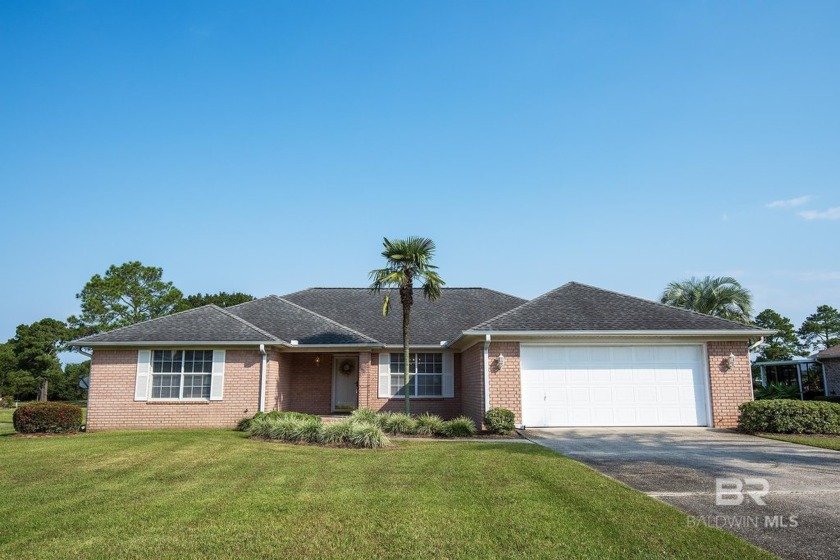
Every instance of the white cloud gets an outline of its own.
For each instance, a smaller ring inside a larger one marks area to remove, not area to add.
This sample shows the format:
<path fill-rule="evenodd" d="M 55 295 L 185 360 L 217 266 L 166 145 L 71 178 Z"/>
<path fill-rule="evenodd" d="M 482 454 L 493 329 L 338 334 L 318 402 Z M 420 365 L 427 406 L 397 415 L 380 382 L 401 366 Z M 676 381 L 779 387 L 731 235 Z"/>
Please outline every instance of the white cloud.
<path fill-rule="evenodd" d="M 799 197 L 785 200 L 779 200 L 771 202 L 766 205 L 767 208 L 782 208 L 795 207 L 800 206 L 808 202 L 813 198 L 809 195 Z"/>
<path fill-rule="evenodd" d="M 807 220 L 815 220 L 819 219 L 834 220 L 840 219 L 840 207 L 834 207 L 822 211 L 812 210 L 798 212 L 799 216 Z"/>

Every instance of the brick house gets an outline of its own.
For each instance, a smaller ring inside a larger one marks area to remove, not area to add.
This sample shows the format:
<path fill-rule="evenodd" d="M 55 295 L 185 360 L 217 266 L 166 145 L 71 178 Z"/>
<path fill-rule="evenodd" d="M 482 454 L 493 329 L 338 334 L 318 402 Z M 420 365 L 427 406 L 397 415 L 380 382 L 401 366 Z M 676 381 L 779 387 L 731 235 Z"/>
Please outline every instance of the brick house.
<path fill-rule="evenodd" d="M 447 417 L 465 414 L 480 423 L 487 408 L 504 407 L 514 411 L 519 426 L 735 426 L 738 404 L 753 399 L 748 347 L 769 331 L 572 282 L 529 301 L 484 288 L 445 288 L 441 300 L 429 303 L 418 292 L 412 311 L 411 382 L 408 388 L 414 413 L 431 412 Z M 398 411 L 404 408 L 400 312 L 381 316 L 381 299 L 364 288 L 314 288 L 282 296 L 270 296 L 224 309 L 210 305 L 76 340 L 74 346 L 93 349 L 87 422 L 89 430 L 228 427 L 260 410 L 292 410 L 327 416 L 361 407 Z"/>
<path fill-rule="evenodd" d="M 823 367 L 825 378 L 825 386 L 826 394 L 832 396 L 840 396 L 840 345 L 835 345 L 819 352 L 813 356 Z"/>

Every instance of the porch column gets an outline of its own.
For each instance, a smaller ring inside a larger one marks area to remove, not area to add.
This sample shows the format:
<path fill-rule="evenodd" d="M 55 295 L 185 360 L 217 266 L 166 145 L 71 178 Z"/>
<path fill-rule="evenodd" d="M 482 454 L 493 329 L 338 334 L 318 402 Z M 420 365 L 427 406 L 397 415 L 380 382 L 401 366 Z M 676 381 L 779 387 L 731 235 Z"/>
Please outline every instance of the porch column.
<path fill-rule="evenodd" d="M 358 408 L 369 408 L 369 391 L 371 382 L 376 383 L 376 378 L 377 372 L 373 370 L 372 355 L 370 352 L 360 352 L 358 360 L 359 364 L 358 369 Z"/>

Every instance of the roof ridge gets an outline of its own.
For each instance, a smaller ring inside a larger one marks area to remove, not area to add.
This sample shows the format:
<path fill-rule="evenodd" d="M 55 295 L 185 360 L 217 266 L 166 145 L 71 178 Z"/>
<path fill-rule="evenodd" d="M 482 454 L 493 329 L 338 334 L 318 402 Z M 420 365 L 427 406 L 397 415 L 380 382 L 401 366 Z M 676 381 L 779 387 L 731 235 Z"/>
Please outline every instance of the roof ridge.
<path fill-rule="evenodd" d="M 577 282 L 570 282 L 567 284 L 574 284 L 595 290 L 610 293 L 625 298 L 631 299 L 648 303 L 674 310 L 687 312 L 692 314 L 727 322 L 743 327 L 755 327 L 746 323 L 742 323 L 737 321 L 716 316 L 707 314 L 693 310 L 671 305 L 656 301 L 626 294 Z"/>
<path fill-rule="evenodd" d="M 193 312 L 208 307 L 213 307 L 215 304 L 205 304 L 205 305 L 184 310 L 148 319 L 128 325 L 121 326 L 111 330 L 94 333 L 72 341 L 69 344 L 76 341 L 80 341 L 100 335 L 113 333 L 147 323 L 174 316 L 190 312 Z"/>
<path fill-rule="evenodd" d="M 214 309 L 221 312 L 226 315 L 237 320 L 247 326 L 251 328 L 264 335 L 268 336 L 276 341 L 284 342 L 283 340 L 276 336 L 264 330 L 242 318 L 219 306 L 215 304 L 208 304 Z M 247 301 L 242 303 L 248 303 Z"/>
<path fill-rule="evenodd" d="M 466 330 L 473 330 L 482 328 L 485 325 L 491 322 L 502 318 L 528 305 L 546 297 L 555 292 L 569 285 L 574 284 L 574 282 L 567 282 L 562 285 L 534 298 L 535 299 L 527 300 L 521 304 L 509 310 L 488 319 Z"/>
<path fill-rule="evenodd" d="M 368 335 L 351 328 L 336 321 L 295 303 L 287 300 L 284 298 L 273 294 L 266 297 L 274 298 L 287 304 L 304 311 L 319 318 L 337 326 L 347 331 L 355 334 L 375 343 L 381 344 L 381 342 Z"/>

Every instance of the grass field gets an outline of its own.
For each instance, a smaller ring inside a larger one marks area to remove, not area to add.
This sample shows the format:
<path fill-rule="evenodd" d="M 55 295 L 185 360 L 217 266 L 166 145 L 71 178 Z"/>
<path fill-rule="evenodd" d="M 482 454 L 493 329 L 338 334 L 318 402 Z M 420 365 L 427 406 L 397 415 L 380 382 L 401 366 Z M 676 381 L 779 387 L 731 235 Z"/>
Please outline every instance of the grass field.
<path fill-rule="evenodd" d="M 761 434 L 762 437 L 817 447 L 833 450 L 840 451 L 840 436 L 832 435 L 819 435 L 797 434 Z"/>
<path fill-rule="evenodd" d="M 576 462 L 529 443 L 405 442 L 389 450 L 350 450 L 252 441 L 233 431 L 196 430 L 192 431 L 112 432 L 46 437 L 2 436 L 0 444 L 0 556 L 40 558 L 190 557 L 495 558 L 770 558 L 766 553 L 727 533 L 703 527 L 689 527 L 685 514 L 613 481 Z"/>

